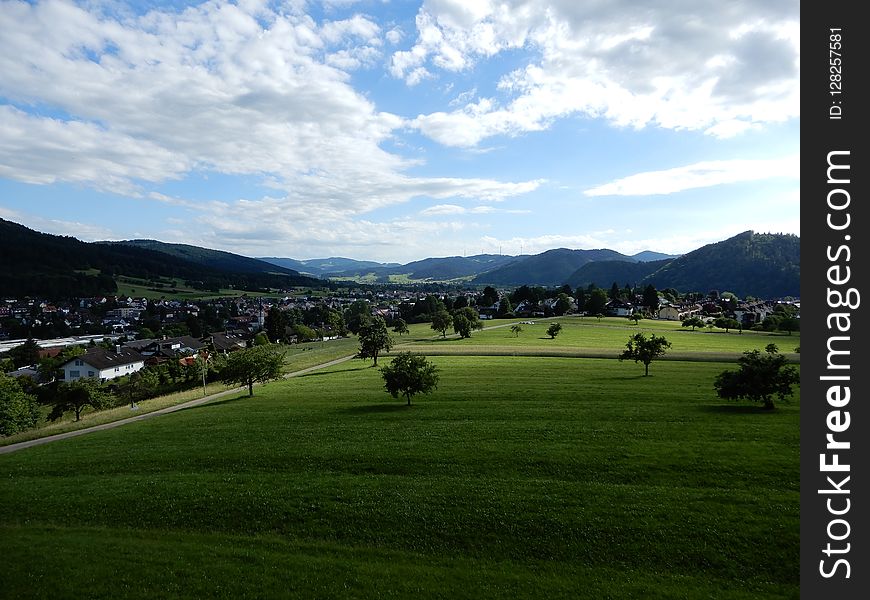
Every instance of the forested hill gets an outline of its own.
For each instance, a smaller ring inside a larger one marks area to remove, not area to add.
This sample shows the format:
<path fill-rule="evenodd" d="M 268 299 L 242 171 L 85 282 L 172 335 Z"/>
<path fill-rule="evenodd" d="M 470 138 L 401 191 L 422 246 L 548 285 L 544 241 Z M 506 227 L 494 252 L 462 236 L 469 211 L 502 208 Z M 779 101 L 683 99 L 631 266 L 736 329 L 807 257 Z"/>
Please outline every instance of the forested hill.
<path fill-rule="evenodd" d="M 210 290 L 231 287 L 238 289 L 257 289 L 319 284 L 316 279 L 305 277 L 292 271 L 282 274 L 269 273 L 235 272 L 205 265 L 151 249 L 112 243 L 86 243 L 69 236 L 58 236 L 37 232 L 19 224 L 0 219 L 0 296 L 9 297 L 40 296 L 51 298 L 80 297 L 114 293 L 117 289 L 115 276 L 120 275 L 148 279 L 164 277 L 177 278 L 193 283 L 199 288 Z M 268 266 L 273 271 L 279 271 L 278 267 Z"/>
<path fill-rule="evenodd" d="M 671 287 L 683 292 L 690 291 L 706 292 L 710 290 L 729 291 L 741 297 L 747 295 L 763 298 L 777 298 L 787 296 L 800 297 L 800 238 L 790 234 L 762 234 L 747 231 L 726 240 L 705 246 L 675 259 L 647 277 L 645 281 L 653 284 L 659 289 Z"/>
<path fill-rule="evenodd" d="M 634 261 L 632 258 L 609 249 L 580 250 L 561 248 L 546 251 L 540 254 L 520 258 L 504 266 L 489 271 L 480 275 L 475 279 L 475 283 L 508 286 L 533 285 L 563 285 L 577 269 L 590 262 L 602 260 L 615 260 Z"/>

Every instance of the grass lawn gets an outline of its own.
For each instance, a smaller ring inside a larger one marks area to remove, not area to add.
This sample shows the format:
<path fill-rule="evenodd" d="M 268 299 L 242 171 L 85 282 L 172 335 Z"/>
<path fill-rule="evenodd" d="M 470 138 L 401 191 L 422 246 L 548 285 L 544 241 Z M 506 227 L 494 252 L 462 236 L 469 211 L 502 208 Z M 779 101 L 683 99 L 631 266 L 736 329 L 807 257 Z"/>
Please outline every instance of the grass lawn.
<path fill-rule="evenodd" d="M 488 353 L 538 353 L 561 352 L 566 354 L 586 352 L 593 355 L 616 356 L 624 347 L 629 337 L 638 331 L 666 337 L 673 345 L 668 353 L 679 357 L 703 359 L 706 353 L 717 359 L 733 360 L 745 351 L 755 349 L 763 350 L 767 344 L 776 343 L 781 353 L 792 355 L 795 348 L 800 345 L 800 334 L 796 332 L 792 334 L 745 331 L 741 333 L 719 329 L 713 331 L 684 329 L 677 321 L 641 320 L 637 325 L 625 318 L 604 318 L 599 322 L 597 318 L 572 316 L 547 319 L 530 319 L 534 324 L 520 324 L 523 329 L 518 336 L 511 331 L 509 325 L 519 320 L 484 321 L 485 330 L 472 332 L 472 338 L 460 339 L 454 336 L 445 338 L 433 338 L 431 329 L 426 332 L 412 329 L 410 337 L 426 352 L 451 353 L 477 352 Z M 553 340 L 545 333 L 552 322 L 559 322 L 563 329 Z M 472 346 L 473 350 L 461 350 Z"/>
<path fill-rule="evenodd" d="M 0 456 L 0 550 L 4 559 L 4 593 L 11 597 L 286 597 L 485 598 L 546 597 L 579 598 L 798 598 L 799 537 L 799 399 L 772 412 L 716 400 L 711 381 L 726 365 L 706 362 L 654 362 L 647 378 L 638 364 L 596 359 L 443 356 L 431 359 L 442 369 L 439 390 L 408 407 L 384 393 L 378 371 L 357 360 L 258 389 L 253 399 L 241 395 L 125 427 Z"/>

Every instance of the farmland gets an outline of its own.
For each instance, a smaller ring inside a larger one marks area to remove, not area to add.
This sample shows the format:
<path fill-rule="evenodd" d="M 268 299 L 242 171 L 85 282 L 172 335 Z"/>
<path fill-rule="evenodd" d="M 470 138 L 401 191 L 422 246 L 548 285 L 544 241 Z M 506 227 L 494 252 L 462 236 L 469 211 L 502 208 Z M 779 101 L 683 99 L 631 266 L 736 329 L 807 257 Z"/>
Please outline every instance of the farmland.
<path fill-rule="evenodd" d="M 675 324 L 591 319 L 562 320 L 565 329 L 554 341 L 546 337 L 546 321 L 527 326 L 517 337 L 507 327 L 474 333 L 471 339 L 432 341 L 432 331 L 418 324 L 400 341 L 412 348 L 460 347 L 463 354 L 431 357 L 442 373 L 438 391 L 407 406 L 385 394 L 379 373 L 368 362 L 353 361 L 259 388 L 254 398 L 234 395 L 171 415 L 0 457 L 0 545 L 5 559 L 5 592 L 14 597 L 55 597 L 76 589 L 94 597 L 199 596 L 232 597 L 435 597 L 792 598 L 798 595 L 799 394 L 773 411 L 716 399 L 711 382 L 729 364 L 704 360 L 656 360 L 646 378 L 640 366 L 610 359 L 527 356 L 485 356 L 493 348 L 506 347 L 530 353 L 548 345 L 570 352 L 606 349 L 611 357 L 637 328 L 667 334 L 676 352 L 732 354 L 775 341 L 786 351 L 799 344 L 799 336 L 674 331 Z M 294 361 L 315 361 L 313 350 L 299 352 Z"/>

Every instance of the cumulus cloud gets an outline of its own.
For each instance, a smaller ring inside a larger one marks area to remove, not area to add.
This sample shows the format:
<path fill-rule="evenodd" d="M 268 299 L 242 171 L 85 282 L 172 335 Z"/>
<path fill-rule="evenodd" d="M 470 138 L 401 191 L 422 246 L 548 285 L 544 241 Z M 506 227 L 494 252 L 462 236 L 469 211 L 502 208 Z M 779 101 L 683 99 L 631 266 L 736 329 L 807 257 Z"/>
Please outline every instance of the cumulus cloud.
<path fill-rule="evenodd" d="M 547 128 L 554 119 L 575 115 L 605 119 L 617 126 L 698 130 L 717 137 L 729 137 L 762 125 L 799 116 L 799 5 L 795 2 L 755 3 L 722 3 L 711 0 L 677 5 L 665 0 L 644 4 L 642 9 L 628 0 L 600 3 L 584 3 L 568 0 L 529 3 L 523 0 L 470 3 L 459 0 L 426 0 L 416 17 L 417 39 L 412 48 L 392 53 L 390 71 L 412 85 L 419 82 L 421 72 L 432 78 L 440 71 L 455 72 L 472 70 L 479 63 L 505 51 L 521 48 L 535 52 L 538 58 L 502 77 L 497 95 L 448 111 L 419 115 L 411 124 L 434 140 L 449 146 L 473 146 L 494 135 L 514 135 Z"/>
<path fill-rule="evenodd" d="M 800 163 L 799 156 L 789 156 L 784 158 L 755 160 L 743 159 L 706 161 L 671 169 L 638 173 L 584 191 L 585 196 L 625 196 L 669 194 L 691 189 L 734 183 L 784 177 L 798 179 L 800 172 Z"/>
<path fill-rule="evenodd" d="M 7 103 L 0 106 L 0 176 L 30 183 L 70 182 L 131 195 L 149 196 L 144 187 L 185 176 L 193 171 L 256 176 L 287 194 L 288 202 L 307 202 L 353 214 L 420 195 L 496 200 L 534 188 L 537 183 L 455 178 L 414 178 L 404 173 L 417 163 L 382 148 L 405 123 L 400 116 L 378 111 L 371 101 L 351 87 L 349 71 L 369 66 L 380 57 L 384 34 L 379 24 L 364 16 L 318 23 L 303 11 L 303 3 L 288 3 L 277 9 L 272 3 L 252 0 L 235 4 L 211 1 L 176 12 L 155 10 L 140 16 L 100 12 L 63 0 L 32 3 L 10 0 L 0 12 L 0 95 Z"/>

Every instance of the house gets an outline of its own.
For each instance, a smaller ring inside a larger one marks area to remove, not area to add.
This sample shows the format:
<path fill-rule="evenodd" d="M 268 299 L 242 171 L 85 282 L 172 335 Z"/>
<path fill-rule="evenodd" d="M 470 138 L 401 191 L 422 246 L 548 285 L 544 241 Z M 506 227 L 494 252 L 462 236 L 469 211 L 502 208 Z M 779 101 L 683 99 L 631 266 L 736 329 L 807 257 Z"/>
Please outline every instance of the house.
<path fill-rule="evenodd" d="M 91 348 L 83 355 L 74 358 L 61 365 L 66 382 L 71 382 L 85 378 L 95 378 L 103 381 L 131 374 L 145 367 L 145 357 L 133 350 L 116 346 L 114 351 L 97 347 Z"/>
<path fill-rule="evenodd" d="M 605 305 L 605 314 L 612 316 L 629 316 L 633 313 L 634 307 L 631 303 L 620 299 L 614 299 L 609 301 Z"/>
<path fill-rule="evenodd" d="M 215 351 L 226 354 L 237 350 L 246 348 L 251 336 L 235 332 L 231 332 L 227 331 L 222 333 L 215 333 L 203 339 L 203 342 L 209 343 Z"/>
<path fill-rule="evenodd" d="M 701 308 L 698 304 L 687 306 L 682 306 L 669 305 L 661 307 L 658 312 L 658 318 L 660 319 L 676 321 L 682 321 L 687 318 L 698 315 L 700 314 Z"/>

